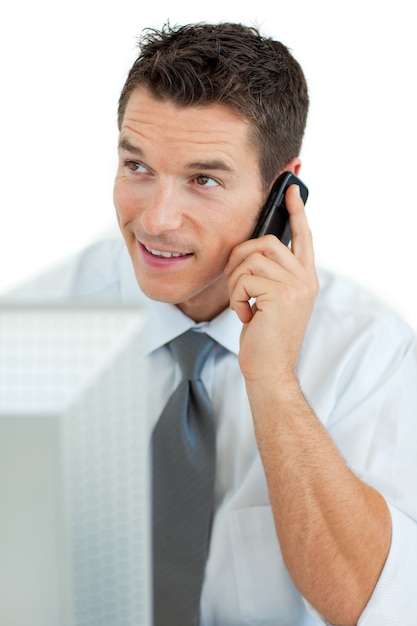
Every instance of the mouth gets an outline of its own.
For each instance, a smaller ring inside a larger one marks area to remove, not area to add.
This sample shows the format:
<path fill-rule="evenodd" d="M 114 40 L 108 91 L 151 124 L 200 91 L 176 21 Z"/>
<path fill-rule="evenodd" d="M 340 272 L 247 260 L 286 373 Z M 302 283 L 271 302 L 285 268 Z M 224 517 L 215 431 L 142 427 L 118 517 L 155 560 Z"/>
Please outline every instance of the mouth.
<path fill-rule="evenodd" d="M 155 257 L 161 258 L 165 258 L 169 259 L 174 258 L 185 257 L 190 256 L 191 253 L 184 253 L 173 251 L 167 251 L 155 249 L 145 245 L 143 245 L 143 246 L 148 253 Z"/>

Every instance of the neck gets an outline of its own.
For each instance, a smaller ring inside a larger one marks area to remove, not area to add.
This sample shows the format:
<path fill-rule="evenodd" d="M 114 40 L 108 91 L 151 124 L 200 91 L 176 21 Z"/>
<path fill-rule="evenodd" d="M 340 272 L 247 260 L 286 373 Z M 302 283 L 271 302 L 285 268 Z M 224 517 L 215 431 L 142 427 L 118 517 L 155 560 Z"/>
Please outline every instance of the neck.
<path fill-rule="evenodd" d="M 185 315 L 197 323 L 211 321 L 229 307 L 229 295 L 226 278 L 223 276 L 214 282 L 202 292 L 187 300 L 176 305 Z"/>

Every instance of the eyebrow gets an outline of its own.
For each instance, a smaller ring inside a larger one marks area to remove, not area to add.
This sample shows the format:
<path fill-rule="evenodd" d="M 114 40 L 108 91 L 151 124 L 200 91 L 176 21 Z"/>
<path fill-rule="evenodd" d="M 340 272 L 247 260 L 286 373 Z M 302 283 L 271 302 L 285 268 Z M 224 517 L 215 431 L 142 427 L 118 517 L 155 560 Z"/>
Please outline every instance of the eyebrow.
<path fill-rule="evenodd" d="M 228 173 L 235 173 L 235 169 L 227 164 L 226 162 L 220 159 L 212 159 L 212 160 L 192 162 L 186 165 L 186 169 L 194 171 L 198 170 L 203 171 L 220 171 Z M 144 154 L 143 150 L 139 146 L 133 145 L 127 137 L 122 137 L 119 142 L 118 146 L 118 150 L 124 150 L 133 155 L 143 158 Z"/>
<path fill-rule="evenodd" d="M 234 174 L 235 170 L 222 160 L 218 159 L 203 161 L 198 161 L 187 164 L 187 169 L 194 170 L 208 171 L 206 170 L 214 171 L 222 171 Z"/>
<path fill-rule="evenodd" d="M 141 148 L 132 144 L 126 137 L 122 137 L 119 142 L 118 146 L 118 150 L 124 150 L 132 154 L 134 154 L 138 156 L 143 156 L 143 152 Z"/>

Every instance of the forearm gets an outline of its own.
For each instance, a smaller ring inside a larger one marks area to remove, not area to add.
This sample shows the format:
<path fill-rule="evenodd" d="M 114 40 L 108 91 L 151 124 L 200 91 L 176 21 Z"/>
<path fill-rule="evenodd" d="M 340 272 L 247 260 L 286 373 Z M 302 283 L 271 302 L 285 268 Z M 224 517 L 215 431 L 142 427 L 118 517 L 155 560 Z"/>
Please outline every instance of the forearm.
<path fill-rule="evenodd" d="M 247 387 L 258 445 L 264 466 L 277 533 L 288 570 L 296 586 L 305 598 L 331 623 L 343 626 L 355 625 L 372 593 L 389 552 L 391 533 L 390 515 L 385 502 L 379 494 L 359 480 L 347 467 L 325 430 L 303 397 L 296 378 L 297 364 L 318 289 L 311 235 L 305 216 L 303 204 L 291 186 L 286 195 L 292 238 L 290 250 L 272 236 L 247 241 L 234 248 L 224 272 L 229 280 L 230 304 L 244 325 L 241 336 L 239 362 Z"/>
<path fill-rule="evenodd" d="M 248 383 L 248 393 L 253 413 L 256 436 L 266 475 L 276 527 L 284 559 L 295 584 L 304 597 L 331 623 L 346 626 L 356 623 L 376 584 L 389 550 L 391 532 L 389 512 L 384 500 L 377 492 L 363 483 L 348 469 L 329 436 L 306 401 L 296 381 L 283 385 L 284 392 L 278 390 L 282 386 L 258 383 Z"/>

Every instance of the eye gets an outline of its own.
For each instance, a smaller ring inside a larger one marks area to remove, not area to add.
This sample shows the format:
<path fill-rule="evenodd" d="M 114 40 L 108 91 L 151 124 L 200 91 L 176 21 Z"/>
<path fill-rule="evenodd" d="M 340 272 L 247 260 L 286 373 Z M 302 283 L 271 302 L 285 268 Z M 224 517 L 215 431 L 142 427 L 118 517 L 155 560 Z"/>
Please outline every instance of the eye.
<path fill-rule="evenodd" d="M 214 187 L 219 185 L 219 182 L 214 179 L 214 178 L 204 175 L 199 175 L 194 178 L 197 185 L 204 187 Z"/>
<path fill-rule="evenodd" d="M 127 160 L 126 162 L 125 160 L 125 166 L 130 170 L 135 173 L 144 173 L 148 172 L 147 168 L 142 164 L 139 162 L 131 160 Z"/>

